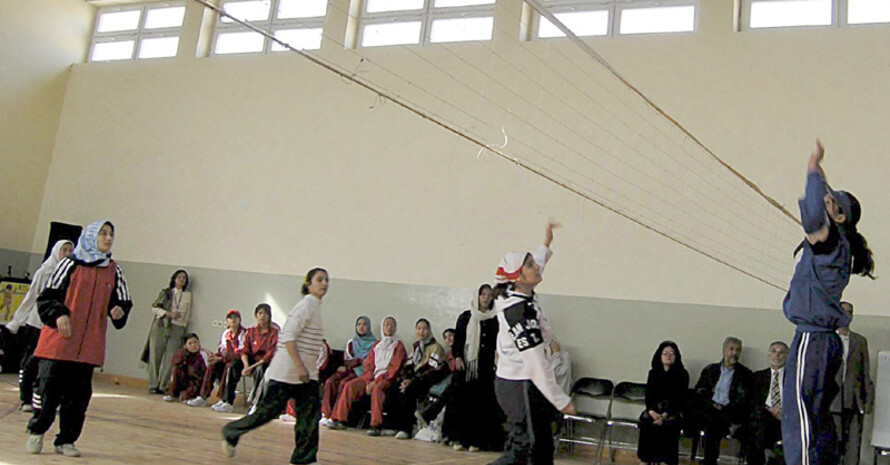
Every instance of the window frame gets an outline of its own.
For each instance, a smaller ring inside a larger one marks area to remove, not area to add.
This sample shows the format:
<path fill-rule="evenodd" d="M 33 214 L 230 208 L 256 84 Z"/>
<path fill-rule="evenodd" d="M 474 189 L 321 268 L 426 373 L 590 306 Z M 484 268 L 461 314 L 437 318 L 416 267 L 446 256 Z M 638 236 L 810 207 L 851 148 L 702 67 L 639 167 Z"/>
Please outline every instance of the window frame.
<path fill-rule="evenodd" d="M 422 8 L 411 10 L 401 10 L 371 13 L 367 12 L 368 0 L 361 0 L 361 10 L 356 40 L 356 48 L 374 48 L 400 46 L 420 46 L 434 44 L 470 42 L 483 42 L 478 40 L 466 41 L 431 42 L 432 24 L 438 20 L 484 18 L 494 18 L 495 3 L 479 5 L 452 7 L 442 7 L 438 8 L 434 7 L 435 0 L 424 0 Z M 421 21 L 420 37 L 417 43 L 390 45 L 368 46 L 363 45 L 365 26 L 372 25 L 394 23 L 414 22 Z M 494 25 L 492 25 L 492 38 L 494 35 Z"/>
<path fill-rule="evenodd" d="M 592 35 L 578 36 L 587 39 L 609 37 L 640 36 L 674 34 L 692 34 L 698 31 L 700 9 L 700 0 L 548 0 L 544 0 L 545 4 L 552 13 L 607 11 L 609 15 L 607 26 L 607 33 L 603 35 Z M 694 9 L 693 29 L 689 31 L 665 32 L 653 32 L 626 34 L 620 34 L 622 12 L 626 10 L 644 8 L 674 7 L 691 5 Z M 531 35 L 531 40 L 542 40 L 565 39 L 565 36 L 539 38 L 541 15 L 532 7 L 533 17 Z"/>
<path fill-rule="evenodd" d="M 273 37 L 278 30 L 309 29 L 320 29 L 322 33 L 322 39 L 319 43 L 319 49 L 303 49 L 308 52 L 318 50 L 323 46 L 324 38 L 324 23 L 329 12 L 330 6 L 326 7 L 325 15 L 306 18 L 291 18 L 281 19 L 277 18 L 278 6 L 281 0 L 269 0 L 269 15 L 265 20 L 251 21 L 245 21 L 249 24 L 269 33 Z M 254 52 L 226 53 L 217 53 L 217 45 L 220 34 L 243 32 L 256 32 L 236 22 L 224 22 L 222 16 L 218 15 L 216 20 L 210 48 L 210 56 L 232 56 L 262 54 L 278 54 L 282 50 L 271 50 L 275 42 L 263 35 L 263 45 L 262 50 Z M 238 2 L 247 0 L 222 0 L 218 7 L 224 10 L 225 4 Z"/>
<path fill-rule="evenodd" d="M 170 1 L 151 2 L 100 7 L 97 12 L 93 27 L 87 63 L 95 63 L 121 61 L 148 60 L 171 58 L 176 58 L 179 54 L 179 50 L 171 57 L 153 57 L 139 58 L 139 54 L 143 40 L 147 39 L 171 37 L 176 36 L 181 40 L 182 24 L 174 27 L 156 28 L 146 28 L 145 25 L 149 10 L 155 9 L 179 7 L 187 8 L 185 0 L 168 0 Z M 140 11 L 140 16 L 136 29 L 107 32 L 99 32 L 100 21 L 103 14 L 127 11 Z M 93 60 L 93 55 L 97 44 L 126 41 L 133 40 L 134 44 L 130 57 L 111 60 Z M 185 19 L 185 11 L 183 17 L 183 24 Z"/>

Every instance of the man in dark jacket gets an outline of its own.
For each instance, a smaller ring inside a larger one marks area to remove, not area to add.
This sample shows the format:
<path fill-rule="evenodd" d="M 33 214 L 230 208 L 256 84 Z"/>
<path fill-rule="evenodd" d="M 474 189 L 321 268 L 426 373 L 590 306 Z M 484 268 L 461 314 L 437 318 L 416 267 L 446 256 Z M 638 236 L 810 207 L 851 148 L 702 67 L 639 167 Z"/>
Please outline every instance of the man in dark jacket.
<path fill-rule="evenodd" d="M 739 362 L 742 349 L 742 341 L 734 337 L 727 337 L 723 344 L 723 359 L 719 362 L 707 365 L 702 371 L 695 389 L 705 434 L 705 465 L 716 465 L 719 455 L 721 439 L 728 434 L 736 435 L 740 426 L 746 423 L 750 415 L 751 371 Z"/>
<path fill-rule="evenodd" d="M 747 465 L 763 465 L 765 458 L 765 451 L 781 439 L 782 397 L 782 386 L 785 373 L 784 368 L 788 352 L 788 345 L 781 341 L 776 341 L 769 345 L 769 357 L 770 367 L 753 373 L 752 411 L 750 422 L 748 426 Z"/>
<path fill-rule="evenodd" d="M 864 415 L 872 412 L 874 400 L 874 386 L 870 376 L 869 353 L 867 339 L 859 333 L 851 332 L 849 325 L 836 330 L 844 346 L 844 355 L 842 369 L 838 371 L 836 379 L 841 391 L 835 398 L 830 408 L 837 426 L 839 463 L 846 465 L 859 465 L 861 437 Z M 853 305 L 848 302 L 841 302 L 841 308 L 846 313 L 853 317 Z"/>

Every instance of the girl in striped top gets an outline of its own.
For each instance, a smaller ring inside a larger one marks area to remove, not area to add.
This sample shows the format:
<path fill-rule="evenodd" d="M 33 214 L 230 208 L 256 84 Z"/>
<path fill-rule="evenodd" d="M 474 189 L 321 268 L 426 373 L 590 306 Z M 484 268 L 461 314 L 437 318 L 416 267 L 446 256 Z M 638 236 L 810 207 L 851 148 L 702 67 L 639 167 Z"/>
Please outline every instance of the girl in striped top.
<path fill-rule="evenodd" d="M 326 295 L 328 287 L 328 274 L 323 268 L 314 268 L 308 272 L 302 287 L 303 299 L 292 309 L 284 326 L 279 333 L 277 349 L 265 375 L 269 382 L 265 392 L 252 413 L 223 427 L 223 450 L 229 457 L 233 457 L 239 438 L 244 434 L 274 419 L 286 406 L 288 399 L 294 398 L 295 421 L 295 447 L 290 460 L 290 464 L 306 464 L 315 462 L 318 449 L 320 406 L 317 360 L 323 341 L 323 330 L 321 312 L 321 299 Z"/>

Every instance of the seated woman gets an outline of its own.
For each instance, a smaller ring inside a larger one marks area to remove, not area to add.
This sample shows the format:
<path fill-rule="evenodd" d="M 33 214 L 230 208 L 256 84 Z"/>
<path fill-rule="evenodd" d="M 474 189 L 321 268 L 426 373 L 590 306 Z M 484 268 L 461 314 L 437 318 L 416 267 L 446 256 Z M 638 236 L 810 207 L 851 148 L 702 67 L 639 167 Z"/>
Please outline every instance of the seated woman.
<path fill-rule="evenodd" d="M 678 463 L 678 450 L 682 416 L 685 406 L 685 398 L 689 383 L 689 376 L 683 365 L 679 347 L 673 341 L 663 341 L 653 356 L 646 386 L 645 397 L 646 409 L 641 417 L 638 450 L 637 454 L 640 460 L 646 463 L 663 463 L 674 465 Z"/>
<path fill-rule="evenodd" d="M 167 392 L 163 399 L 164 401 L 171 402 L 178 400 L 184 402 L 198 397 L 208 365 L 208 360 L 212 355 L 208 350 L 202 349 L 198 335 L 193 332 L 185 336 L 185 344 L 172 356 L 172 372 Z"/>
<path fill-rule="evenodd" d="M 408 439 L 412 437 L 418 401 L 423 400 L 427 397 L 431 387 L 445 378 L 450 372 L 447 362 L 444 348 L 440 345 L 432 335 L 429 321 L 422 317 L 416 323 L 415 328 L 416 340 L 413 345 L 412 353 L 402 368 L 396 383 L 391 386 L 387 395 L 387 410 L 390 414 L 389 422 L 397 432 L 396 439 Z"/>
<path fill-rule="evenodd" d="M 280 327 L 271 321 L 271 307 L 265 303 L 260 303 L 255 310 L 255 317 L 257 321 L 257 325 L 246 330 L 244 344 L 240 356 L 243 367 L 241 375 L 245 377 L 253 376 L 254 388 L 247 399 L 247 403 L 253 406 L 262 394 L 263 378 L 276 349 Z"/>
<path fill-rule="evenodd" d="M 337 402 L 331 416 L 333 422 L 326 426 L 332 429 L 343 429 L 348 420 L 353 404 L 367 395 L 371 398 L 371 429 L 368 434 L 374 436 L 380 436 L 383 423 L 383 408 L 386 392 L 398 374 L 406 359 L 406 351 L 402 342 L 395 338 L 397 323 L 394 317 L 388 316 L 381 323 L 381 339 L 373 345 L 364 363 L 364 371 L 362 375 L 344 384 L 338 397 Z"/>
<path fill-rule="evenodd" d="M 206 407 L 206 400 L 212 392 L 215 381 L 219 380 L 219 401 L 211 407 L 214 411 L 229 412 L 233 410 L 232 404 L 235 397 L 235 389 L 240 378 L 243 367 L 240 354 L 243 350 L 246 331 L 241 325 L 241 316 L 239 310 L 229 310 L 226 315 L 227 329 L 221 334 L 218 352 L 208 360 L 208 366 L 199 396 L 187 402 L 187 405 L 194 407 Z"/>
<path fill-rule="evenodd" d="M 364 373 L 363 363 L 370 352 L 372 346 L 377 340 L 370 328 L 371 328 L 370 318 L 366 316 L 359 316 L 355 324 L 355 336 L 347 342 L 344 354 L 344 362 L 333 375 L 328 378 L 324 384 L 324 389 L 321 409 L 323 418 L 321 424 L 327 427 L 334 421 L 330 419 L 342 386 L 347 382 L 360 376 Z"/>

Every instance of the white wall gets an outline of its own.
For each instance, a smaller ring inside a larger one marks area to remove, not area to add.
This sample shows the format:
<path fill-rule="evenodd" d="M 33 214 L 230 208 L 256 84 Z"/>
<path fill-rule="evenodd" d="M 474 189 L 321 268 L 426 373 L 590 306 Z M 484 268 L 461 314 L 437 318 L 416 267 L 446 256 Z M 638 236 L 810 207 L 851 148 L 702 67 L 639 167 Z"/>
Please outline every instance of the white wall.
<path fill-rule="evenodd" d="M 70 66 L 85 61 L 95 8 L 79 0 L 0 1 L 0 187 L 0 249 L 31 251 L 40 207 L 49 168 Z M 24 270 L 14 269 L 15 275 L 22 275 Z M 14 268 L 21 268 L 17 261 Z"/>
<path fill-rule="evenodd" d="M 498 258 L 511 249 L 534 247 L 541 237 L 545 220 L 552 215 L 566 224 L 554 244 L 556 255 L 540 291 L 551 294 L 778 309 L 783 293 L 693 253 L 496 158 L 476 155 L 478 149 L 391 104 L 374 104 L 376 97 L 331 75 L 295 55 L 221 57 L 78 65 L 71 76 L 33 249 L 40 249 L 49 220 L 85 223 L 101 216 L 113 219 L 120 229 L 115 253 L 125 260 L 297 275 L 315 264 L 326 265 L 334 276 L 356 280 L 463 287 L 489 280 Z M 591 44 L 632 81 L 718 153 L 793 211 L 802 190 L 806 157 L 818 135 L 828 146 L 826 168 L 833 183 L 856 192 L 866 211 L 859 228 L 870 240 L 880 269 L 887 243 L 882 234 L 890 217 L 881 202 L 888 168 L 883 152 L 887 145 L 889 51 L 873 46 L 890 38 L 889 27 L 732 32 L 730 2 L 701 2 L 699 33 L 592 40 Z M 437 74 L 419 75 L 418 55 L 438 59 L 438 53 L 422 48 L 366 50 L 375 61 L 433 83 L 448 80 Z M 889 315 L 882 303 L 882 283 L 856 278 L 846 293 L 860 314 Z M 563 40 L 517 44 L 508 53 L 528 48 L 576 50 Z M 327 58 L 348 62 L 336 48 L 326 47 Z M 786 267 L 790 279 L 794 243 L 789 243 Z M 467 45 L 468 59 L 479 51 Z"/>

